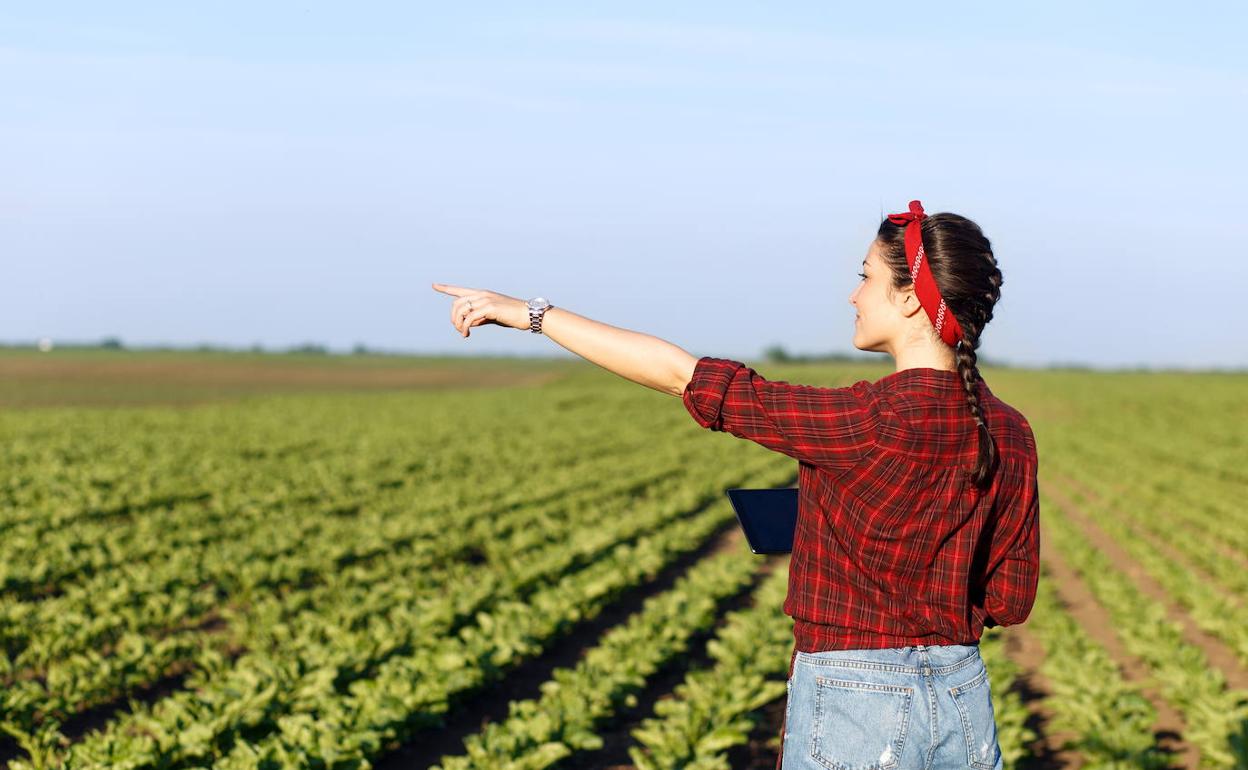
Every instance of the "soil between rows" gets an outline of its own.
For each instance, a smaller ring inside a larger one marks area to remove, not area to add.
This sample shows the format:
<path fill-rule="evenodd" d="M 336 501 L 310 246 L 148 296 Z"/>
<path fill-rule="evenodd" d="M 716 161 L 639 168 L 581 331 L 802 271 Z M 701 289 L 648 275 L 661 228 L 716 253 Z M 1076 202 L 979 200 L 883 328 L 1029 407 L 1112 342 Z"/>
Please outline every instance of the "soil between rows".
<path fill-rule="evenodd" d="M 1211 665 L 1224 675 L 1229 687 L 1237 689 L 1248 689 L 1248 671 L 1244 670 L 1234 652 L 1220 640 L 1199 628 L 1185 609 L 1121 546 L 1059 488 L 1047 487 L 1046 492 L 1087 537 L 1089 541 L 1110 560 L 1114 567 L 1128 577 L 1145 596 L 1165 608 L 1167 617 L 1181 624 L 1183 640 L 1201 650 Z M 1095 493 L 1085 487 L 1078 491 L 1096 500 Z M 1175 562 L 1191 570 L 1188 563 L 1177 556 Z"/>
<path fill-rule="evenodd" d="M 1159 748 L 1170 753 L 1183 767 L 1197 767 L 1200 753 L 1182 738 L 1185 723 L 1182 717 L 1159 693 L 1147 665 L 1137 657 L 1128 653 L 1114 630 L 1114 624 L 1109 614 L 1097 601 L 1081 577 L 1054 548 L 1041 547 L 1041 558 L 1051 577 L 1059 597 L 1069 613 L 1096 643 L 1100 644 L 1118 665 L 1126 681 L 1141 684 L 1141 692 L 1155 708 L 1158 717 L 1154 725 L 1154 737 Z M 1044 521 L 1042 516 L 1041 542 L 1054 542 L 1053 538 L 1044 533 Z M 1042 497 L 1048 497 L 1052 490 L 1042 482 Z M 1060 496 L 1054 495 L 1048 499 L 1060 500 Z M 1067 510 L 1067 506 L 1059 503 L 1058 507 Z"/>
<path fill-rule="evenodd" d="M 697 550 L 682 557 L 666 567 L 655 580 L 631 590 L 591 620 L 578 626 L 572 633 L 555 642 L 547 652 L 519 666 L 497 684 L 458 703 L 442 727 L 415 735 L 373 763 L 378 770 L 398 770 L 402 768 L 427 767 L 440 763 L 442 756 L 463 754 L 465 739 L 491 723 L 506 720 L 510 702 L 540 697 L 540 685 L 549 679 L 555 669 L 575 666 L 586 651 L 594 646 L 604 634 L 640 609 L 646 599 L 668 589 L 697 562 L 728 550 L 743 550 L 743 536 L 735 519 L 724 523 Z"/>

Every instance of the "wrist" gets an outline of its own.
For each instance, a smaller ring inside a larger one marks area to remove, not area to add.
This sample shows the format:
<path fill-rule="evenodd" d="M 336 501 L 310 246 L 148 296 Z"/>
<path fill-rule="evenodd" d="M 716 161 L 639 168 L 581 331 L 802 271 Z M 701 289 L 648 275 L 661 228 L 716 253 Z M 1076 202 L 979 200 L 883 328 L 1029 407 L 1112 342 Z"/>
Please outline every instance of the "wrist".
<path fill-rule="evenodd" d="M 528 327 L 531 333 L 543 334 L 542 325 L 546 314 L 553 306 L 545 297 L 536 297 L 527 301 L 526 306 L 528 318 Z"/>

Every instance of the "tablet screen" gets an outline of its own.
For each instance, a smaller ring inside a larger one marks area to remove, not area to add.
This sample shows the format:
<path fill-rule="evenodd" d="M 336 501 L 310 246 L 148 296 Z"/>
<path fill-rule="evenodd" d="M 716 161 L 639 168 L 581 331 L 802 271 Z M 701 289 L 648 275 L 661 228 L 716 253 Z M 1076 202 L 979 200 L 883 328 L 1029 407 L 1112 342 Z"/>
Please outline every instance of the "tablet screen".
<path fill-rule="evenodd" d="M 752 489 L 735 488 L 726 490 L 753 553 L 760 554 L 787 553 L 791 552 L 798 511 L 798 490 L 795 486 L 786 488 Z"/>

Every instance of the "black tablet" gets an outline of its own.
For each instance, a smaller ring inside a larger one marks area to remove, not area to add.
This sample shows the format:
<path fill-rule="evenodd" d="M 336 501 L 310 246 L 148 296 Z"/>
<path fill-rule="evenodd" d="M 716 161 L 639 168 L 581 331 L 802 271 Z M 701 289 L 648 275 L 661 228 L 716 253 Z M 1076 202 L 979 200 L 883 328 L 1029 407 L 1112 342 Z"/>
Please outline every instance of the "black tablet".
<path fill-rule="evenodd" d="M 791 553 L 798 512 L 798 489 L 794 487 L 784 488 L 754 489 L 737 488 L 725 490 L 728 496 L 753 553 L 760 554 Z"/>

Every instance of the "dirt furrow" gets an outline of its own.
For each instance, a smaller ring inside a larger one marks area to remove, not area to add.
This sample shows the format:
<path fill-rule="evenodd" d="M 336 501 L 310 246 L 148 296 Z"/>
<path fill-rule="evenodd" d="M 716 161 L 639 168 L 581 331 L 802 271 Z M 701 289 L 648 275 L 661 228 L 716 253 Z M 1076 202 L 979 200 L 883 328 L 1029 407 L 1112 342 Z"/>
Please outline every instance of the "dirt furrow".
<path fill-rule="evenodd" d="M 1007 627 L 1003 636 L 1006 655 L 1022 669 L 1013 687 L 1020 695 L 1029 715 L 1025 724 L 1039 736 L 1027 746 L 1028 754 L 1019 763 L 1021 770 L 1046 770 L 1055 769 L 1075 770 L 1085 763 L 1079 752 L 1063 748 L 1064 744 L 1075 737 L 1070 731 L 1054 731 L 1049 727 L 1055 715 L 1047 704 L 1053 691 L 1047 679 L 1039 670 L 1047 655 L 1043 646 L 1023 625 Z"/>
<path fill-rule="evenodd" d="M 510 702 L 541 698 L 540 685 L 550 679 L 555 669 L 574 667 L 587 650 L 591 648 L 611 629 L 642 608 L 645 600 L 668 589 L 696 563 L 727 551 L 744 549 L 744 536 L 735 519 L 721 525 L 695 550 L 669 564 L 656 579 L 628 590 L 593 619 L 582 623 L 570 633 L 554 642 L 546 652 L 519 665 L 493 687 L 461 697 L 453 706 L 444 725 L 412 736 L 377 759 L 373 765 L 380 770 L 395 770 L 412 767 L 428 767 L 439 762 L 442 756 L 463 753 L 466 736 L 483 730 L 489 723 L 505 721 L 510 714 Z"/>
<path fill-rule="evenodd" d="M 1114 624 L 1108 613 L 1097 601 L 1079 575 L 1054 548 L 1041 547 L 1041 558 L 1053 579 L 1056 590 L 1067 610 L 1094 641 L 1103 646 L 1112 658 L 1117 662 L 1125 680 L 1140 684 L 1142 693 L 1157 711 L 1154 734 L 1160 748 L 1174 755 L 1176 760 L 1184 767 L 1197 767 L 1200 753 L 1182 738 L 1185 723 L 1181 715 L 1160 694 L 1153 682 L 1148 666 L 1138 658 L 1128 653 L 1114 631 Z M 1042 517 L 1042 542 L 1054 542 L 1053 538 L 1043 532 L 1044 526 Z"/>
<path fill-rule="evenodd" d="M 1077 491 L 1089 499 L 1115 510 L 1120 510 L 1119 506 L 1104 503 L 1104 496 L 1090 488 L 1084 482 L 1056 471 L 1046 471 L 1046 476 L 1060 481 L 1067 486 Z M 1209 547 L 1225 558 L 1248 570 L 1248 557 L 1230 544 L 1210 538 Z M 1143 536 L 1156 538 L 1139 528 L 1133 528 Z M 1177 553 L 1167 544 L 1161 544 L 1167 553 Z M 1201 570 L 1193 569 L 1200 574 L 1208 574 Z M 1121 516 L 1122 520 L 1127 521 L 1127 517 Z M 1175 559 L 1182 562 L 1182 556 Z M 1240 597 L 1231 597 L 1237 600 Z"/>
<path fill-rule="evenodd" d="M 1228 686 L 1237 689 L 1248 689 L 1248 674 L 1241 666 L 1233 651 L 1220 640 L 1199 628 L 1187 612 L 1138 562 L 1088 515 L 1083 512 L 1058 486 L 1046 485 L 1042 494 L 1055 502 L 1067 517 L 1083 532 L 1090 542 L 1110 560 L 1114 567 L 1129 577 L 1135 586 L 1146 596 L 1165 608 L 1168 617 L 1181 624 L 1183 640 L 1200 649 L 1206 656 L 1210 664 L 1225 676 Z"/>

